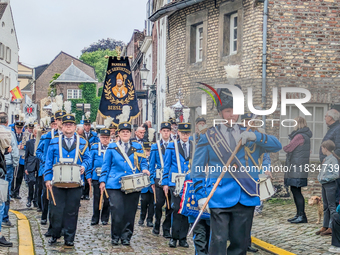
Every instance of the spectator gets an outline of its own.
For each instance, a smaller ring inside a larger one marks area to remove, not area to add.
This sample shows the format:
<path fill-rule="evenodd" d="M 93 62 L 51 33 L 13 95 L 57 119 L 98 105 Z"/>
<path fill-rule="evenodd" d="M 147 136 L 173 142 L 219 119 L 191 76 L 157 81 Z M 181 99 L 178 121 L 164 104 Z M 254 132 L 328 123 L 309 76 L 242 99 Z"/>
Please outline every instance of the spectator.
<path fill-rule="evenodd" d="M 323 142 L 327 140 L 329 140 L 333 141 L 335 145 L 335 149 L 334 152 L 339 158 L 340 156 L 340 125 L 339 121 L 340 115 L 338 111 L 334 109 L 330 109 L 326 114 L 325 117 L 325 121 L 329 129 L 328 130 L 322 141 Z M 337 186 L 336 195 L 336 199 L 337 205 L 340 198 L 340 179 L 336 179 Z M 322 164 L 327 155 L 323 155 L 320 146 L 319 156 L 320 154 L 320 161 Z"/>
<path fill-rule="evenodd" d="M 83 126 L 77 126 L 76 131 L 76 133 L 80 136 L 84 137 L 84 130 Z"/>
<path fill-rule="evenodd" d="M 340 206 L 339 204 L 336 210 L 337 213 L 331 215 L 332 219 L 332 235 L 331 246 L 328 251 L 332 253 L 340 253 Z"/>
<path fill-rule="evenodd" d="M 286 186 L 290 186 L 293 196 L 297 211 L 296 215 L 292 218 L 288 219 L 289 222 L 294 223 L 307 223 L 307 218 L 305 212 L 305 201 L 303 196 L 301 192 L 301 187 L 307 186 L 307 181 L 308 173 L 304 171 L 304 165 L 309 164 L 311 144 L 310 143 L 310 139 L 312 136 L 312 132 L 307 126 L 306 120 L 301 117 L 295 118 L 297 124 L 293 132 L 289 135 L 290 143 L 282 149 L 287 153 L 286 160 L 286 166 L 288 166 L 289 172 L 286 173 L 284 181 Z"/>
<path fill-rule="evenodd" d="M 135 139 L 132 139 L 135 141 L 141 144 L 142 146 L 144 141 L 144 136 L 146 132 L 145 129 L 146 128 L 140 127 L 139 126 L 135 132 L 135 137 L 136 135 Z"/>
<path fill-rule="evenodd" d="M 322 191 L 323 207 L 324 215 L 323 226 L 320 230 L 315 233 L 322 236 L 333 234 L 332 233 L 332 220 L 331 216 L 336 212 L 336 202 L 335 198 L 337 185 L 336 181 L 339 177 L 339 170 L 338 159 L 334 153 L 335 145 L 333 141 L 327 140 L 322 143 L 321 146 L 322 153 L 326 156 L 322 165 L 322 169 L 318 176 L 318 180 L 322 185 Z"/>
<path fill-rule="evenodd" d="M 17 144 L 17 140 L 14 133 L 10 127 L 8 127 L 8 117 L 7 113 L 3 112 L 0 112 L 0 125 L 4 127 L 6 130 L 11 131 L 11 151 L 8 151 L 8 153 L 5 153 L 6 167 L 6 171 L 7 171 L 6 175 L 5 180 L 9 182 L 8 187 L 9 188 L 7 201 L 5 202 L 5 206 L 4 210 L 2 217 L 2 223 L 4 227 L 13 227 L 13 226 L 9 220 L 8 212 L 9 212 L 10 203 L 10 199 L 11 185 L 13 180 L 14 174 L 14 170 L 19 164 L 19 153 Z"/>

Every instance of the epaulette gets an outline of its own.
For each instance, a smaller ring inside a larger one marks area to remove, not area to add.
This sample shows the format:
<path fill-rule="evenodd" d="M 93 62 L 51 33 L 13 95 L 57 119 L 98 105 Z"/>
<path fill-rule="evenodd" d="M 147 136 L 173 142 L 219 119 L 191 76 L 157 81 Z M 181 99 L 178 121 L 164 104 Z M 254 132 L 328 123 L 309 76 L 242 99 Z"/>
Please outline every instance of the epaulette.
<path fill-rule="evenodd" d="M 202 130 L 201 129 L 200 134 L 205 134 L 208 130 L 210 128 L 206 128 Z"/>
<path fill-rule="evenodd" d="M 81 155 L 85 155 L 84 154 L 88 146 L 88 143 L 84 138 L 85 142 L 86 142 L 84 147 L 82 151 L 80 149 L 79 151 Z"/>

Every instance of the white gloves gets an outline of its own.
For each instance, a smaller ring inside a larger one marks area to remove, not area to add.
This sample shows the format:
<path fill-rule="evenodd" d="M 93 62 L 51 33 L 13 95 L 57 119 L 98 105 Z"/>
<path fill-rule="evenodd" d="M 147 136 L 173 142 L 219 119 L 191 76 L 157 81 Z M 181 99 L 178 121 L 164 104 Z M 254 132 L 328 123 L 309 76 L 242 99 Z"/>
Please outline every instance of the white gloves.
<path fill-rule="evenodd" d="M 242 145 L 246 144 L 247 141 L 254 141 L 256 140 L 256 136 L 254 132 L 252 132 L 244 131 L 246 132 L 242 132 L 240 136 L 242 141 Z"/>
<path fill-rule="evenodd" d="M 202 209 L 203 206 L 207 199 L 208 198 L 202 198 L 198 200 L 198 205 L 199 209 Z M 207 205 L 204 211 L 210 214 L 210 210 L 208 205 Z"/>

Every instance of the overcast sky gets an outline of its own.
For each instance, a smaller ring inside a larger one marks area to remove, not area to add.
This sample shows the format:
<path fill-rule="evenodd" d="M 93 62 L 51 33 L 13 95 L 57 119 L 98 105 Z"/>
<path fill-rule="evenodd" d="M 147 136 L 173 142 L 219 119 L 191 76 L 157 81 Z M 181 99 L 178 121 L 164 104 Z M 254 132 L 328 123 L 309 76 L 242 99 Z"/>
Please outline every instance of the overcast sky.
<path fill-rule="evenodd" d="M 11 0 L 11 3 L 20 50 L 19 51 L 19 61 L 32 67 L 48 63 L 61 51 L 63 51 L 75 57 L 79 57 L 83 48 L 103 38 L 111 38 L 124 41 L 126 43 L 130 40 L 134 29 L 143 30 L 146 16 L 146 4 L 147 0 L 29 0 Z"/>

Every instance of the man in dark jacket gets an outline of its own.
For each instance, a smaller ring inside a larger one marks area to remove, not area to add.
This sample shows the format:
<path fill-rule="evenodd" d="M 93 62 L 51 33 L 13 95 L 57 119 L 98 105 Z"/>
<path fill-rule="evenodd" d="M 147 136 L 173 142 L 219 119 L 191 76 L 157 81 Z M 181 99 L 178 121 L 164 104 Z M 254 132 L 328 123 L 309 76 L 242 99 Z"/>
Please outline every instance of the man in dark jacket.
<path fill-rule="evenodd" d="M 333 141 L 336 147 L 334 151 L 335 154 L 339 157 L 340 157 L 340 124 L 339 120 L 340 118 L 340 114 L 337 110 L 333 109 L 331 109 L 326 113 L 325 117 L 325 121 L 329 129 L 328 130 L 322 141 L 323 142 L 327 140 L 329 140 Z M 340 178 L 336 180 L 337 183 L 336 202 L 338 205 L 338 202 L 340 198 Z M 326 156 L 322 154 L 321 148 L 320 146 L 319 154 L 320 158 L 320 161 L 322 164 Z"/>
<path fill-rule="evenodd" d="M 39 162 L 38 158 L 34 155 L 35 142 L 35 138 L 37 133 L 37 129 L 36 128 L 33 130 L 33 134 L 34 138 L 29 140 L 26 144 L 25 157 L 25 173 L 27 177 L 28 187 L 28 200 L 26 205 L 27 207 L 31 207 L 31 203 L 33 199 L 34 206 L 37 207 L 37 200 L 38 199 L 33 197 L 34 193 L 35 195 L 34 188 L 36 180 L 36 173 L 39 169 Z"/>

